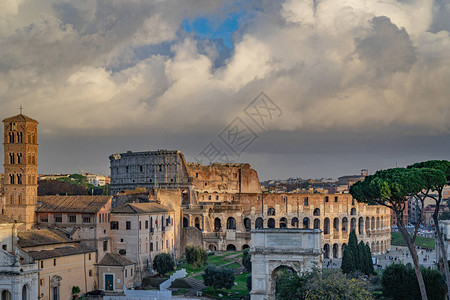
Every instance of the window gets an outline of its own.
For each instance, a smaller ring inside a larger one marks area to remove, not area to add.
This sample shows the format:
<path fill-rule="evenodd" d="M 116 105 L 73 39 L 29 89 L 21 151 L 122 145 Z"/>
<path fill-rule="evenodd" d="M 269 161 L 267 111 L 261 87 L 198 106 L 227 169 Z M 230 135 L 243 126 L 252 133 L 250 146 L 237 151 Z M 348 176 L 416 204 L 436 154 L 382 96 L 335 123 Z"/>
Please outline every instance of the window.
<path fill-rule="evenodd" d="M 88 215 L 83 215 L 82 218 L 82 222 L 85 223 L 91 223 L 91 217 Z"/>
<path fill-rule="evenodd" d="M 123 243 L 124 241 L 124 239 L 120 239 L 120 242 Z"/>
<path fill-rule="evenodd" d="M 338 196 L 335 196 L 334 198 L 334 202 L 338 202 Z"/>
<path fill-rule="evenodd" d="M 219 196 L 217 194 L 216 199 L 217 200 L 219 200 Z"/>
<path fill-rule="evenodd" d="M 45 282 L 44 279 L 40 279 L 40 285 L 43 286 Z"/>
<path fill-rule="evenodd" d="M 130 221 L 126 221 L 126 230 L 131 230 L 131 222 Z"/>
<path fill-rule="evenodd" d="M 92 277 L 93 275 L 93 271 L 91 270 L 89 270 L 89 277 Z"/>
<path fill-rule="evenodd" d="M 145 229 L 148 229 L 148 220 L 146 220 L 145 223 Z"/>
<path fill-rule="evenodd" d="M 327 196 L 325 196 L 325 202 L 329 202 L 329 197 Z"/>
<path fill-rule="evenodd" d="M 133 275 L 133 269 L 130 269 L 131 273 L 130 271 L 132 277 Z"/>
<path fill-rule="evenodd" d="M 113 230 L 119 230 L 119 222 L 117 221 L 111 221 L 110 224 L 110 229 Z"/>
<path fill-rule="evenodd" d="M 69 222 L 70 223 L 76 223 L 76 215 L 70 215 L 68 216 Z"/>
<path fill-rule="evenodd" d="M 310 198 L 306 197 L 304 199 L 304 204 L 305 206 L 309 205 L 309 199 Z"/>
<path fill-rule="evenodd" d="M 150 251 L 153 251 L 153 243 L 150 243 Z"/>
<path fill-rule="evenodd" d="M 18 197 L 18 201 L 19 205 L 20 205 L 24 204 L 22 203 L 23 197 L 22 199 L 22 194 L 19 194 Z"/>
<path fill-rule="evenodd" d="M 355 200 L 356 199 L 352 198 L 352 205 L 355 205 Z"/>
<path fill-rule="evenodd" d="M 53 265 L 56 266 L 56 259 L 53 259 Z"/>
<path fill-rule="evenodd" d="M 211 200 L 211 195 L 209 195 L 208 198 L 208 200 Z"/>
<path fill-rule="evenodd" d="M 41 260 L 40 265 L 41 269 L 42 268 L 44 267 L 44 262 L 45 261 Z"/>
<path fill-rule="evenodd" d="M 143 167 L 144 166 L 140 165 L 140 172 L 143 172 Z"/>
<path fill-rule="evenodd" d="M 139 221 L 139 230 L 141 230 L 141 221 Z"/>
<path fill-rule="evenodd" d="M 127 269 L 125 269 L 125 278 L 127 278 Z"/>
<path fill-rule="evenodd" d="M 170 248 L 169 247 L 169 240 L 166 240 L 166 249 Z"/>
<path fill-rule="evenodd" d="M 91 253 L 88 254 L 88 259 L 91 260 Z"/>
<path fill-rule="evenodd" d="M 4 244 L 3 243 L 2 248 L 4 251 L 7 251 L 7 246 L 8 245 Z"/>
<path fill-rule="evenodd" d="M 48 214 L 44 213 L 46 214 L 41 214 L 40 217 L 40 221 L 43 222 L 48 222 Z"/>
<path fill-rule="evenodd" d="M 62 215 L 60 214 L 55 214 L 54 217 L 54 222 L 57 223 L 62 223 Z"/>
<path fill-rule="evenodd" d="M 108 245 L 108 241 L 103 241 L 103 251 L 107 251 Z"/>
<path fill-rule="evenodd" d="M 195 173 L 195 177 L 198 178 L 198 173 Z"/>

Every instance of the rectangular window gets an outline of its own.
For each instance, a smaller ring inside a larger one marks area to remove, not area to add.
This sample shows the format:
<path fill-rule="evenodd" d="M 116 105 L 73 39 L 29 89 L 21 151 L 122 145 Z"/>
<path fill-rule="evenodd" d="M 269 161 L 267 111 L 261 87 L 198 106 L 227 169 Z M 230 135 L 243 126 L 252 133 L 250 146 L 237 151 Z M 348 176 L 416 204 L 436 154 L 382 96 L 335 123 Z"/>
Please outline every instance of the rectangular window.
<path fill-rule="evenodd" d="M 150 243 L 150 251 L 153 251 L 153 243 Z"/>
<path fill-rule="evenodd" d="M 327 196 L 325 196 L 325 202 L 329 202 L 329 197 Z"/>
<path fill-rule="evenodd" d="M 7 251 L 7 246 L 8 245 L 4 244 L 3 243 L 2 248 L 4 251 Z"/>
<path fill-rule="evenodd" d="M 111 221 L 110 224 L 110 229 L 113 230 L 119 230 L 119 222 L 117 221 Z"/>
<path fill-rule="evenodd" d="M 131 222 L 130 221 L 126 221 L 126 230 L 131 230 Z"/>
<path fill-rule="evenodd" d="M 40 267 L 43 268 L 44 266 L 44 262 L 42 259 L 40 262 Z"/>
<path fill-rule="evenodd" d="M 82 218 L 82 222 L 85 223 L 91 223 L 91 216 L 89 215 L 83 215 Z"/>
<path fill-rule="evenodd" d="M 108 241 L 103 241 L 103 251 L 107 251 L 108 245 Z"/>
<path fill-rule="evenodd" d="M 88 254 L 88 259 L 91 260 L 91 253 Z"/>
<path fill-rule="evenodd" d="M 76 223 L 76 215 L 69 215 L 68 218 L 69 223 Z"/>
<path fill-rule="evenodd" d="M 92 277 L 93 275 L 93 271 L 91 270 L 89 270 L 89 277 Z"/>
<path fill-rule="evenodd" d="M 335 196 L 334 198 L 334 202 L 338 202 L 338 196 Z"/>
<path fill-rule="evenodd" d="M 148 220 L 146 220 L 145 223 L 145 229 L 148 229 Z"/>
<path fill-rule="evenodd" d="M 309 205 L 309 201 L 308 197 L 305 197 L 304 200 L 304 204 L 305 206 Z"/>
<path fill-rule="evenodd" d="M 57 223 L 62 223 L 62 215 L 60 214 L 55 214 L 54 217 L 54 222 Z"/>
<path fill-rule="evenodd" d="M 129 270 L 131 271 L 131 276 L 133 276 L 133 269 Z"/>
<path fill-rule="evenodd" d="M 155 246 L 156 252 L 158 249 L 158 241 L 157 243 L 156 241 Z"/>
<path fill-rule="evenodd" d="M 43 222 L 48 222 L 48 214 L 44 213 L 46 214 L 40 214 L 40 221 Z"/>
<path fill-rule="evenodd" d="M 127 269 L 125 269 L 125 278 L 127 278 Z"/>
<path fill-rule="evenodd" d="M 141 230 L 141 221 L 139 221 L 139 230 Z"/>
<path fill-rule="evenodd" d="M 44 279 L 40 279 L 40 285 L 43 286 L 45 282 Z"/>
<path fill-rule="evenodd" d="M 53 260 L 53 265 L 56 266 L 56 259 Z"/>

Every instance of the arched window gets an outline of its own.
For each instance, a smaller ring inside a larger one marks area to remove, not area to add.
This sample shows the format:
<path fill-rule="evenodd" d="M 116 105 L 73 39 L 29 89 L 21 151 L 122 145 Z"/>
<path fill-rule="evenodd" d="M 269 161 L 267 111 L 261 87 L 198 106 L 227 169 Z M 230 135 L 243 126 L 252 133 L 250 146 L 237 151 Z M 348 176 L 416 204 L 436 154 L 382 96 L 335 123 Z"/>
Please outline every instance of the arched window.
<path fill-rule="evenodd" d="M 227 220 L 227 229 L 236 229 L 236 222 L 234 218 L 233 217 L 229 217 Z"/>
<path fill-rule="evenodd" d="M 22 202 L 22 195 L 20 192 L 18 195 L 18 201 L 19 205 L 20 205 L 24 204 Z"/>
<path fill-rule="evenodd" d="M 306 197 L 304 199 L 304 205 L 307 206 L 309 205 L 309 199 L 310 198 Z"/>
<path fill-rule="evenodd" d="M 376 229 L 375 224 L 375 219 L 373 216 L 371 219 L 371 230 L 375 230 Z"/>
<path fill-rule="evenodd" d="M 287 228 L 287 219 L 284 217 L 280 219 L 279 228 Z"/>
<path fill-rule="evenodd" d="M 351 218 L 351 231 L 354 230 L 356 231 L 356 218 Z"/>
<path fill-rule="evenodd" d="M 15 184 L 15 175 L 14 174 L 10 174 L 10 184 Z"/>
<path fill-rule="evenodd" d="M 271 218 L 269 219 L 268 220 L 268 228 L 275 228 L 275 219 Z"/>
<path fill-rule="evenodd" d="M 320 229 L 320 219 L 316 218 L 315 220 L 314 218 L 314 229 Z"/>
<path fill-rule="evenodd" d="M 310 219 L 306 217 L 304 218 L 303 219 L 303 228 L 309 229 L 310 227 Z"/>
<path fill-rule="evenodd" d="M 22 300 L 27 300 L 29 299 L 28 295 L 29 291 L 28 293 L 28 289 L 27 285 L 24 285 L 22 289 Z"/>
<path fill-rule="evenodd" d="M 196 217 L 194 223 L 195 221 L 195 227 L 199 229 L 201 229 L 200 226 L 200 221 L 198 217 Z"/>
<path fill-rule="evenodd" d="M 330 257 L 330 248 L 329 244 L 325 244 L 324 247 L 324 257 L 325 259 L 329 259 Z"/>
<path fill-rule="evenodd" d="M 22 143 L 23 141 L 23 133 L 22 132 L 18 132 L 17 135 L 17 139 L 18 143 Z"/>
<path fill-rule="evenodd" d="M 214 221 L 214 231 L 220 231 L 222 228 L 221 223 L 221 219 L 219 218 L 215 218 Z"/>
<path fill-rule="evenodd" d="M 255 222 L 255 229 L 259 229 L 263 228 L 263 218 L 259 217 L 258 217 Z"/>
<path fill-rule="evenodd" d="M 330 222 L 329 218 L 325 218 L 324 221 L 324 234 L 329 234 L 330 232 Z"/>
<path fill-rule="evenodd" d="M 364 228 L 363 230 L 364 224 L 364 219 L 361 217 L 360 216 L 358 223 L 358 232 L 359 234 L 363 234 Z"/>
<path fill-rule="evenodd" d="M 370 221 L 369 217 L 366 217 L 366 225 L 365 223 L 366 229 L 365 227 L 366 231 L 370 229 Z"/>
<path fill-rule="evenodd" d="M 345 216 L 342 220 L 342 231 L 348 232 L 348 220 Z"/>
<path fill-rule="evenodd" d="M 376 223 L 376 229 L 380 229 L 380 220 L 377 216 Z"/>
<path fill-rule="evenodd" d="M 351 210 L 351 215 L 356 215 L 356 210 L 357 209 L 353 208 Z"/>
<path fill-rule="evenodd" d="M 17 184 L 22 184 L 22 176 L 23 175 L 19 174 L 17 176 Z"/>
<path fill-rule="evenodd" d="M 22 164 L 23 162 L 23 156 L 20 152 L 18 155 L 17 153 L 17 162 L 18 164 Z"/>
<path fill-rule="evenodd" d="M 15 160 L 14 153 L 10 153 L 9 156 L 9 162 L 10 164 L 14 164 L 15 162 Z"/>
<path fill-rule="evenodd" d="M 189 227 L 189 222 L 187 217 L 183 217 L 183 228 L 185 228 Z M 152 222 L 150 223 L 152 224 Z M 150 226 L 152 227 L 152 225 Z"/>
<path fill-rule="evenodd" d="M 320 216 L 320 210 L 321 209 L 317 208 L 315 210 L 314 208 L 313 215 L 316 216 Z"/>
<path fill-rule="evenodd" d="M 299 228 L 299 219 L 297 217 L 293 217 L 295 218 L 292 218 L 291 222 L 291 226 L 295 228 Z"/>
<path fill-rule="evenodd" d="M 251 220 L 249 218 L 245 218 L 244 221 L 244 226 L 247 232 L 249 232 L 251 229 Z"/>
<path fill-rule="evenodd" d="M 339 247 L 337 243 L 336 243 L 334 244 L 333 245 L 333 258 L 338 258 L 338 249 Z"/>
<path fill-rule="evenodd" d="M 335 231 L 339 231 L 339 220 L 338 218 L 334 218 L 333 225 L 333 227 Z"/>
<path fill-rule="evenodd" d="M 11 300 L 11 293 L 7 290 L 3 290 L 1 294 L 1 300 Z"/>
<path fill-rule="evenodd" d="M 267 215 L 270 216 L 275 216 L 275 209 L 273 208 L 269 208 L 267 212 Z"/>

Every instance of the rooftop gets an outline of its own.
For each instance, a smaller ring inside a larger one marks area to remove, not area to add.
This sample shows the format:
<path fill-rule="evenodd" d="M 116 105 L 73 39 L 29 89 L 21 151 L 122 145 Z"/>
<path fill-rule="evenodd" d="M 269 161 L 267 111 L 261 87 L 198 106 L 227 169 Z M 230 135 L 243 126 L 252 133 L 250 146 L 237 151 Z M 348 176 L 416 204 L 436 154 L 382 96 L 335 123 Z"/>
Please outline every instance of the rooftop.
<path fill-rule="evenodd" d="M 77 245 L 61 247 L 50 250 L 32 251 L 28 251 L 29 255 L 33 257 L 33 259 L 37 260 L 53 258 L 60 257 L 89 253 L 96 252 L 97 250 L 91 247 L 81 244 L 75 244 Z"/>
<path fill-rule="evenodd" d="M 137 214 L 158 213 L 172 212 L 175 210 L 170 209 L 167 207 L 158 203 L 154 202 L 150 202 L 146 203 L 127 203 L 118 207 L 113 209 L 110 213 L 125 214 Z"/>
<path fill-rule="evenodd" d="M 97 265 L 110 266 L 127 266 L 132 265 L 135 263 L 134 262 L 128 259 L 123 256 L 116 253 L 108 252 L 107 252 Z"/>
<path fill-rule="evenodd" d="M 37 123 L 39 122 L 25 115 L 21 114 L 7 118 L 3 120 L 4 123 L 11 122 L 30 122 Z"/>
<path fill-rule="evenodd" d="M 18 234 L 18 243 L 19 247 L 31 247 L 36 246 L 57 244 L 73 242 L 71 239 L 55 231 L 47 229 L 39 229 L 41 230 L 19 231 Z"/>
<path fill-rule="evenodd" d="M 38 196 L 38 203 L 40 203 L 36 211 L 38 213 L 44 213 L 48 212 L 55 213 L 97 213 L 113 196 Z"/>

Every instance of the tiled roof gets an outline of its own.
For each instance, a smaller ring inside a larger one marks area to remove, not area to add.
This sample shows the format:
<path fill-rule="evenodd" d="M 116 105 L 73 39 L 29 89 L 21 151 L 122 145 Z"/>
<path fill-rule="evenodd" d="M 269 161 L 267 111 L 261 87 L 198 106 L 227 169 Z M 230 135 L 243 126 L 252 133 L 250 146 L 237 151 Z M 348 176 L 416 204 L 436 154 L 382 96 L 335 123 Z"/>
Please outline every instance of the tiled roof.
<path fill-rule="evenodd" d="M 98 251 L 96 249 L 82 244 L 75 244 L 77 245 L 56 248 L 51 250 L 32 251 L 28 251 L 28 253 L 33 259 L 37 260 L 53 258 L 68 256 L 86 253 L 90 253 Z"/>
<path fill-rule="evenodd" d="M 113 196 L 39 196 L 38 201 L 39 205 L 37 211 L 39 213 L 51 212 L 52 213 L 97 213 Z"/>
<path fill-rule="evenodd" d="M 10 218 L 3 215 L 0 215 L 0 224 L 16 223 L 23 223 L 19 221 L 16 221 Z"/>
<path fill-rule="evenodd" d="M 40 230 L 18 231 L 18 242 L 19 247 L 29 247 L 45 245 L 57 244 L 73 242 L 71 239 L 55 231 L 47 229 L 40 229 Z"/>
<path fill-rule="evenodd" d="M 4 119 L 3 122 L 30 122 L 37 123 L 39 122 L 25 115 L 21 114 L 14 116 Z"/>
<path fill-rule="evenodd" d="M 134 262 L 128 259 L 123 256 L 116 253 L 108 252 L 107 252 L 97 265 L 110 266 L 127 266 L 132 265 L 135 263 Z"/>
<path fill-rule="evenodd" d="M 138 214 L 157 213 L 171 212 L 175 211 L 165 206 L 155 202 L 149 202 L 147 203 L 127 203 L 118 207 L 113 209 L 110 213 L 127 214 Z"/>

